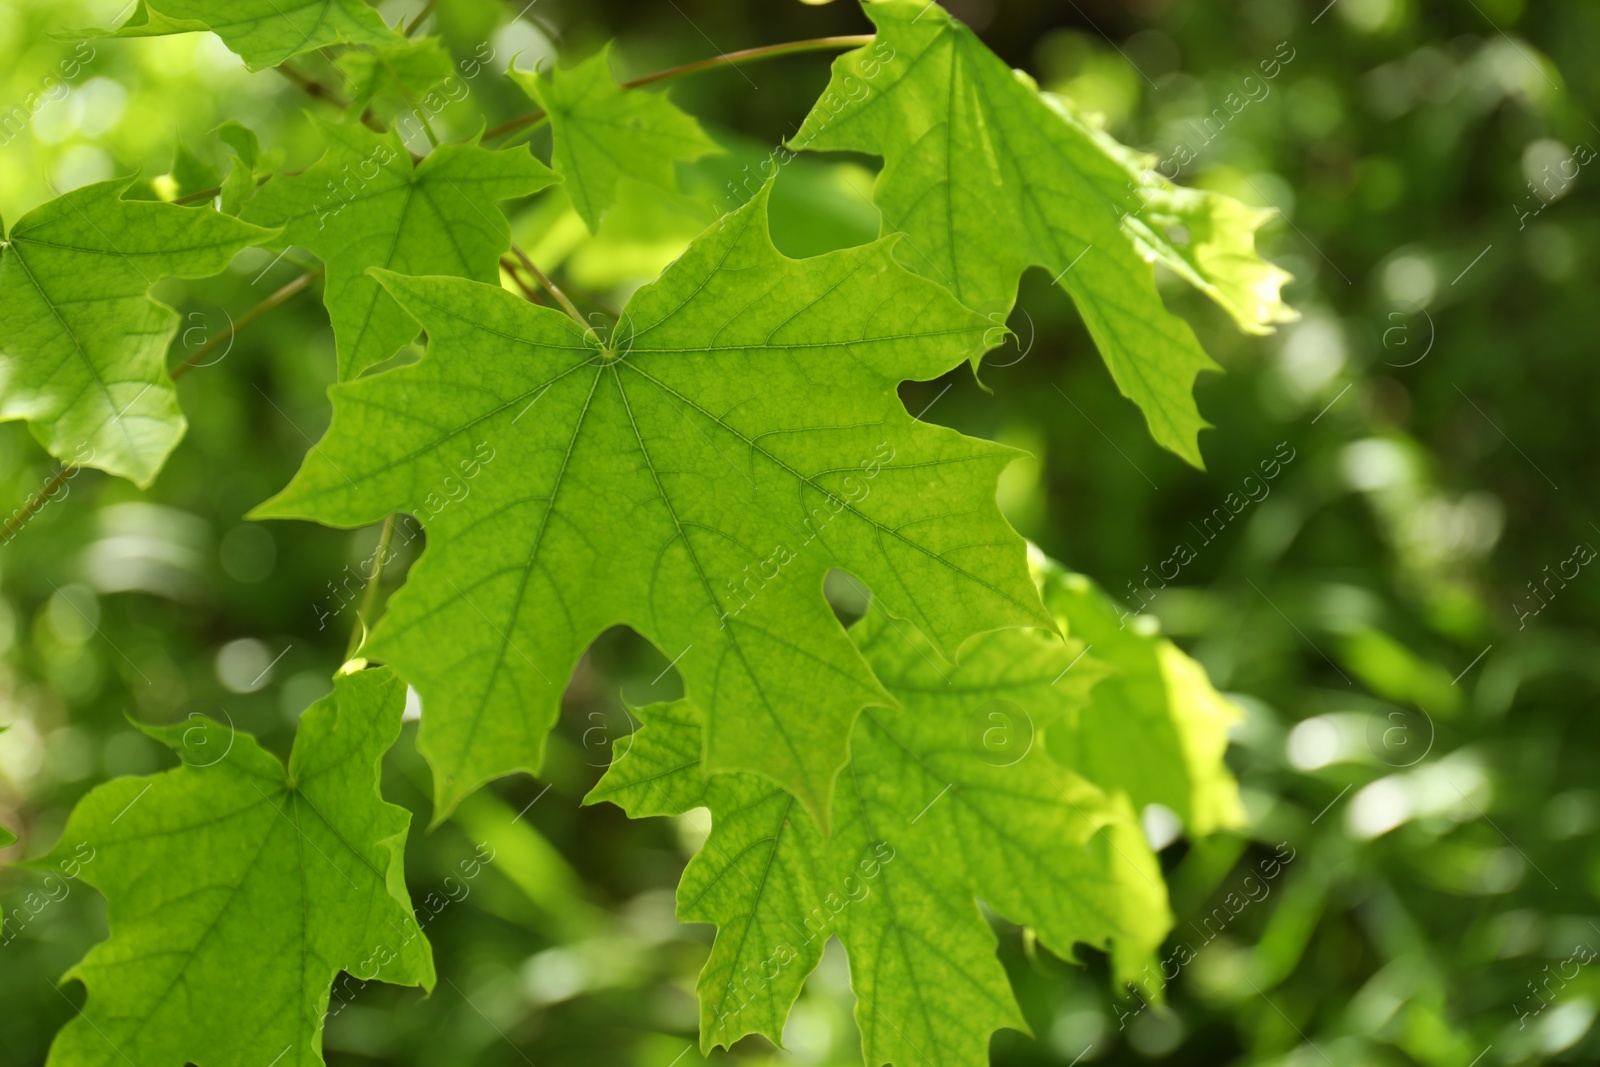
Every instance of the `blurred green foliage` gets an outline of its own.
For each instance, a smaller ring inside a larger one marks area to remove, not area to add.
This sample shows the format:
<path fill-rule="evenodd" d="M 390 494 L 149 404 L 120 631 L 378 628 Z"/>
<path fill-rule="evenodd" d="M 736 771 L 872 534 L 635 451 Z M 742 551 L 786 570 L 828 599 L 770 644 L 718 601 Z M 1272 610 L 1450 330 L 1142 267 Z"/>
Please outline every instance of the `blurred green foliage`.
<path fill-rule="evenodd" d="M 1166 1008 L 1111 991 L 1103 959 L 1076 968 L 1037 950 L 1025 930 L 1002 930 L 1002 952 L 1035 1035 L 996 1038 L 996 1063 L 1498 1064 L 1595 1061 L 1600 933 L 1600 798 L 1594 779 L 1600 578 L 1579 562 L 1600 537 L 1585 417 L 1600 392 L 1591 348 L 1600 198 L 1577 149 L 1600 142 L 1600 7 L 1491 0 L 1444 6 L 1397 0 L 1220 3 L 950 0 L 992 47 L 1194 184 L 1282 212 L 1262 240 L 1296 279 L 1286 294 L 1303 319 L 1268 338 L 1240 338 L 1222 312 L 1177 285 L 1168 294 L 1228 373 L 1201 379 L 1203 473 L 1158 450 L 1109 379 L 1069 304 L 1040 271 L 1025 277 L 1010 345 L 970 372 L 903 389 L 910 411 L 1032 452 L 1006 472 L 1000 499 L 1019 530 L 1177 638 L 1248 714 L 1229 754 L 1244 786 L 1249 832 L 1183 842 L 1158 810 L 1145 819 L 1168 871 L 1178 925 L 1164 950 Z M 299 711 L 327 690 L 354 621 L 335 593 L 378 536 L 240 518 L 285 481 L 326 424 L 335 345 L 320 304 L 302 295 L 253 325 L 178 385 L 191 430 L 151 490 L 81 472 L 0 553 L 0 823 L 21 835 L 0 857 L 34 856 L 53 844 L 74 801 L 95 782 L 172 762 L 128 722 L 223 716 L 283 756 Z M 618 630 L 591 649 L 570 688 L 544 780 L 502 781 L 409 845 L 407 877 L 436 949 L 439 991 L 338 987 L 327 1036 L 330 1064 L 695 1064 L 693 986 L 710 930 L 675 923 L 671 894 L 685 858 L 707 831 L 699 814 L 637 823 L 579 801 L 633 726 L 624 707 L 678 695 L 665 655 Z M 137 172 L 164 196 L 206 187 L 238 153 L 215 130 L 235 118 L 296 169 L 320 151 L 305 110 L 328 111 L 273 71 L 253 74 L 209 35 L 77 43 L 50 34 L 115 23 L 120 0 L 6 0 L 0 7 L 0 214 L 10 221 L 64 189 Z M 615 306 L 728 207 L 827 83 L 826 57 L 814 54 L 703 74 L 669 90 L 729 151 L 683 168 L 683 195 L 630 187 L 593 237 L 555 191 L 511 209 L 515 238 L 591 307 Z M 528 109 L 504 67 L 586 55 L 613 37 L 623 77 L 752 45 L 868 29 L 852 4 L 442 0 L 433 15 L 471 96 L 428 110 L 436 134 L 459 138 Z M 0 1064 L 36 1064 L 82 990 L 54 982 L 105 931 L 103 902 L 84 886 L 9 869 L 0 874 Z M 784 168 L 774 196 L 774 239 L 794 256 L 874 237 L 871 159 L 805 156 Z M 793 1014 L 782 1053 L 753 1038 L 717 1061 L 858 1063 L 844 962 L 833 946 Z M 184 318 L 176 348 L 194 351 L 301 268 L 246 252 L 224 276 L 157 290 Z M 18 507 L 56 470 L 20 424 L 0 425 L 0 494 Z M 408 729 L 386 766 L 385 795 L 427 817 L 427 778 Z M 379 115 L 407 110 L 380 78 L 355 70 Z M 305 56 L 305 68 L 339 85 L 333 63 Z M 422 5 L 383 4 L 390 24 Z"/>

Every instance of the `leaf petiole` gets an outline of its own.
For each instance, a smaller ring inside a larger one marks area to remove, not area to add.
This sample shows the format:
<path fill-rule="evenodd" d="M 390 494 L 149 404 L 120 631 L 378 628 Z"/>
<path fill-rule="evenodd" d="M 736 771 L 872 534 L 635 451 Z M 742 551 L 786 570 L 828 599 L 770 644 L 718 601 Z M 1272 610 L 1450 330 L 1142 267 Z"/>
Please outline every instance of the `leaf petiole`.
<path fill-rule="evenodd" d="M 868 34 L 831 36 L 757 47 L 726 53 L 648 74 L 620 83 L 624 89 L 636 88 L 685 75 L 723 66 L 805 52 L 853 48 L 871 43 L 874 37 Z M 535 110 L 494 127 L 484 133 L 482 140 L 488 140 L 543 121 L 548 116 L 544 110 Z"/>
<path fill-rule="evenodd" d="M 413 37 L 422 23 L 432 12 L 438 4 L 438 0 L 429 0 L 421 10 L 404 29 L 403 34 L 408 38 Z"/>
<path fill-rule="evenodd" d="M 357 614 L 356 622 L 348 644 L 345 656 L 346 661 L 351 660 L 362 645 L 370 628 L 368 621 L 373 614 L 382 573 L 390 555 L 390 547 L 398 513 L 390 512 L 383 523 L 378 544 L 373 556 L 374 562 Z"/>
<path fill-rule="evenodd" d="M 587 331 L 592 329 L 592 324 L 585 320 L 576 306 L 554 282 L 532 262 L 530 258 L 514 243 L 511 249 L 526 270 L 533 275 L 540 285 L 554 297 L 570 317 Z"/>
<path fill-rule="evenodd" d="M 196 367 L 202 365 L 204 360 L 225 342 L 231 344 L 238 331 L 308 287 L 322 271 L 319 266 L 295 278 L 245 312 L 233 322 L 227 334 L 212 338 L 169 372 L 169 377 L 174 381 Z"/>

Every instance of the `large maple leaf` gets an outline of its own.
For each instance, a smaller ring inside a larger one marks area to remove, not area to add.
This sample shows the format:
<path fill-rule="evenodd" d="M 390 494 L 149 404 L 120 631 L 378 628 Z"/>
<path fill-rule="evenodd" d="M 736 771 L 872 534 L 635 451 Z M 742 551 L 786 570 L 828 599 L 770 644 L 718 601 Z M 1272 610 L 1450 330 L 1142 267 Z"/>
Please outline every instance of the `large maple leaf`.
<path fill-rule="evenodd" d="M 1141 170 L 1139 160 L 1077 119 L 1065 102 L 1047 96 L 1001 61 L 965 26 L 925 0 L 883 0 L 862 5 L 878 29 L 874 43 L 836 59 L 831 83 L 790 143 L 798 149 L 867 151 L 886 160 L 873 194 L 887 231 L 906 235 L 899 254 L 911 268 L 948 286 L 969 306 L 997 314 L 1012 308 L 1020 275 L 1031 266 L 1043 267 L 1071 296 L 1121 391 L 1140 407 L 1157 442 L 1199 467 L 1198 431 L 1206 426 L 1191 395 L 1197 372 L 1215 368 L 1185 321 L 1164 308 L 1150 262 L 1159 258 L 1214 296 L 1237 317 L 1259 329 L 1288 315 L 1276 297 L 1285 274 L 1254 258 L 1250 237 L 1264 216 L 1215 194 L 1191 194 Z M 1193 226 L 1181 242 L 1175 224 Z"/>
<path fill-rule="evenodd" d="M 630 624 L 672 660 L 705 718 L 708 766 L 757 772 L 786 787 L 826 823 L 826 807 L 854 719 L 864 705 L 890 702 L 821 596 L 826 571 L 842 567 L 877 591 L 888 609 L 918 625 L 948 659 L 971 634 L 1013 625 L 1051 625 L 1027 576 L 1024 547 L 994 504 L 996 477 L 1015 452 L 912 419 L 895 396 L 900 380 L 933 378 L 981 352 L 990 322 L 896 263 L 889 240 L 800 261 L 782 257 L 770 241 L 765 193 L 698 238 L 659 280 L 636 293 L 611 339 L 497 288 L 459 279 L 379 277 L 429 334 L 431 348 L 420 363 L 332 387 L 333 423 L 289 486 L 253 514 L 359 527 L 400 509 L 427 516 L 429 546 L 372 636 L 368 654 L 392 663 L 421 693 L 425 708 L 419 744 L 436 773 L 436 819 L 485 780 L 517 770 L 537 771 L 565 681 L 588 643 L 610 625 Z M 468 487 L 444 505 L 446 484 Z"/>
<path fill-rule="evenodd" d="M 699 758 L 700 722 L 686 703 L 641 709 L 641 728 L 587 800 L 618 802 L 633 816 L 674 815 L 702 805 L 710 810 L 713 831 L 685 871 L 677 896 L 680 919 L 716 923 L 717 937 L 699 983 L 702 1047 L 706 1050 L 754 1032 L 779 1040 L 790 1007 L 830 936 L 838 936 L 848 954 L 866 1063 L 984 1065 L 995 1028 L 1027 1029 L 995 952 L 996 939 L 976 903 L 980 898 L 1004 918 L 1032 927 L 1043 944 L 1069 959 L 1080 941 L 1112 952 L 1119 975 L 1135 973 L 1171 925 L 1159 869 L 1127 807 L 1050 757 L 1040 739 L 1074 728 L 1069 716 L 1108 670 L 1079 644 L 1029 630 L 1001 631 L 975 639 L 958 667 L 941 664 L 926 638 L 874 609 L 851 633 L 899 708 L 863 712 L 852 738 L 851 761 L 836 783 L 834 832 L 826 842 L 787 795 L 751 775 L 707 773 Z"/>
<path fill-rule="evenodd" d="M 178 752 L 185 765 L 150 777 L 118 779 L 94 789 L 73 811 L 58 846 L 34 865 L 73 870 L 107 897 L 110 934 L 67 974 L 89 988 L 88 1001 L 52 1043 L 48 1067 L 173 1067 L 271 1062 L 281 1067 L 319 1067 L 322 1024 L 333 980 L 342 969 L 360 979 L 433 987 L 431 949 L 416 923 L 403 882 L 402 859 L 410 813 L 383 801 L 378 788 L 381 757 L 399 735 L 405 688 L 387 669 L 340 676 L 334 693 L 305 711 L 287 768 L 249 736 L 205 719 L 146 731 Z"/>
<path fill-rule="evenodd" d="M 149 298 L 149 289 L 165 277 L 201 277 L 221 271 L 239 250 L 272 237 L 273 233 L 209 209 L 121 199 L 133 178 L 89 184 L 38 207 L 13 225 L 0 255 L 0 419 L 26 419 L 35 437 L 57 459 L 107 471 L 148 487 L 187 427 L 164 361 L 179 319 L 172 309 Z"/>
<path fill-rule="evenodd" d="M 393 355 L 398 347 L 418 335 L 417 325 L 366 271 L 373 266 L 414 274 L 453 275 L 491 283 L 498 278 L 497 258 L 509 248 L 511 232 L 496 202 L 532 194 L 558 180 L 525 149 L 489 151 L 474 143 L 441 145 L 416 165 L 397 133 L 377 134 L 358 124 L 319 123 L 328 151 L 300 176 L 273 178 L 245 206 L 241 217 L 258 224 L 283 227 L 282 242 L 306 247 L 323 259 L 329 271 L 324 297 L 335 333 L 340 379 L 349 378 Z"/>

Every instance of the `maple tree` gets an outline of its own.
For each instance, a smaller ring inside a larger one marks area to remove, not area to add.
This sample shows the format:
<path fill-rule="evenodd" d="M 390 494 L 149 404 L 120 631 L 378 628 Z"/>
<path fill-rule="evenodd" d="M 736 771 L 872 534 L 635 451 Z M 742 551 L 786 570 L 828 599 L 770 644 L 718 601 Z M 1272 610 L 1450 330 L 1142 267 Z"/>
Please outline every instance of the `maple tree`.
<path fill-rule="evenodd" d="M 845 944 L 868 1062 L 981 1064 L 994 1029 L 1025 1029 L 979 900 L 1069 960 L 1080 943 L 1109 954 L 1118 978 L 1145 967 L 1171 924 L 1159 867 L 1138 825 L 1146 804 L 1165 804 L 1197 836 L 1240 823 L 1240 800 L 1222 758 L 1233 709 L 1171 641 L 1129 628 L 1088 580 L 1035 560 L 996 504 L 996 482 L 1017 451 L 913 418 L 896 390 L 980 361 L 1001 342 L 1022 271 L 1040 265 L 1070 294 L 1121 391 L 1142 409 L 1156 442 L 1199 465 L 1195 374 L 1213 367 L 1187 323 L 1164 307 L 1151 265 L 1158 262 L 1217 301 L 1246 332 L 1287 320 L 1280 272 L 1253 250 L 1264 215 L 1217 193 L 1182 189 L 1001 61 L 943 9 L 909 0 L 865 4 L 876 34 L 752 50 L 754 57 L 851 46 L 790 148 L 855 151 L 879 156 L 880 240 L 804 259 L 781 254 L 767 225 L 774 177 L 693 240 L 615 314 L 588 314 L 517 244 L 503 205 L 549 190 L 595 232 L 629 183 L 673 193 L 678 166 L 720 151 L 696 120 L 646 84 L 708 67 L 705 62 L 624 85 L 608 50 L 548 74 L 510 72 L 538 110 L 459 141 L 414 146 L 380 117 L 385 99 L 416 103 L 452 74 L 444 50 L 357 0 L 143 1 L 114 37 L 212 31 L 254 71 L 332 47 L 346 84 L 342 121 L 315 120 L 324 155 L 291 174 L 240 124 L 221 132 L 234 153 L 227 176 L 156 201 L 125 178 L 66 192 L 13 225 L 0 261 L 1 418 L 24 419 L 53 456 L 150 485 L 183 433 L 182 418 L 166 362 L 176 318 L 148 294 L 162 278 L 215 275 L 244 247 L 309 250 L 321 264 L 239 319 L 246 323 L 319 278 L 337 349 L 330 425 L 291 482 L 250 516 L 351 528 L 384 523 L 370 589 L 390 560 L 397 513 L 422 520 L 428 546 L 378 618 L 368 597 L 333 695 L 305 712 L 286 768 L 247 736 L 215 723 L 150 728 L 185 764 L 150 778 L 112 780 L 83 798 L 46 866 L 86 842 L 98 857 L 82 876 L 108 898 L 111 935 L 73 970 L 90 999 L 52 1047 L 52 1065 L 320 1060 L 321 1023 L 337 973 L 431 988 L 435 975 L 400 869 L 408 819 L 379 795 L 377 763 L 395 741 L 408 684 L 425 708 L 418 743 L 432 770 L 435 824 L 495 777 L 538 772 L 568 679 L 600 633 L 626 624 L 672 660 L 685 698 L 638 710 L 644 726 L 591 794 L 641 817 L 709 808 L 713 830 L 682 876 L 679 916 L 719 927 L 698 991 L 705 1049 L 757 1032 L 775 1041 L 829 935 Z M 824 592 L 835 570 L 870 594 L 866 617 L 847 627 Z M 527 145 L 487 148 L 499 135 L 548 123 L 548 166 Z"/>

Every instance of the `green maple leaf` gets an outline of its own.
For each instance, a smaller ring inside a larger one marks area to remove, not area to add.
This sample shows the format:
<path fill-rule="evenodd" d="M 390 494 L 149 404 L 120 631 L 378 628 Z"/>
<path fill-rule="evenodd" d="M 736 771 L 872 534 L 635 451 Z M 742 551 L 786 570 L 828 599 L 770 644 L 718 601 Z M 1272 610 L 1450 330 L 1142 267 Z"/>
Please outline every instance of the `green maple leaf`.
<path fill-rule="evenodd" d="M 398 736 L 406 688 L 386 669 L 340 676 L 334 693 L 305 711 L 287 769 L 252 738 L 206 719 L 146 731 L 175 750 L 186 765 L 151 777 L 118 779 L 96 788 L 77 805 L 55 850 L 32 864 L 43 867 L 70 863 L 108 899 L 110 935 L 68 973 L 89 988 L 87 1004 L 58 1034 L 48 1060 L 50 1067 L 139 1064 L 143 1067 L 255 1063 L 310 1067 L 321 1064 L 320 1036 L 332 982 L 342 969 L 359 979 L 433 987 L 432 952 L 416 924 L 403 881 L 402 858 L 409 814 L 379 795 L 379 761 Z"/>
<path fill-rule="evenodd" d="M 552 164 L 564 180 L 564 191 L 592 233 L 615 200 L 617 181 L 627 177 L 674 192 L 677 188 L 675 166 L 720 151 L 693 118 L 676 107 L 662 94 L 620 87 L 611 74 L 609 44 L 593 57 L 567 70 L 555 69 L 547 76 L 512 69 L 509 74 L 549 115 L 553 137 Z"/>
<path fill-rule="evenodd" d="M 254 71 L 275 66 L 295 56 L 339 43 L 394 44 L 405 41 L 365 0 L 140 0 L 131 18 L 114 31 L 86 31 L 83 36 L 123 38 L 142 37 L 212 31 Z"/>
<path fill-rule="evenodd" d="M 166 177 L 172 182 L 171 193 L 173 199 L 185 197 L 219 186 L 221 179 L 220 172 L 212 165 L 198 157 L 180 138 L 175 148 L 173 166 Z"/>
<path fill-rule="evenodd" d="M 1063 119 L 1120 165 L 1120 186 L 1105 172 L 1094 173 L 1106 197 L 1124 205 L 1123 230 L 1146 259 L 1161 262 L 1224 308 L 1243 332 L 1260 335 L 1271 333 L 1275 325 L 1295 321 L 1299 314 L 1282 302 L 1281 289 L 1292 276 L 1260 256 L 1255 247 L 1255 231 L 1278 214 L 1270 209 L 1257 209 L 1217 192 L 1177 186 L 1154 169 L 1157 158 L 1126 147 L 1084 118 L 1066 98 L 1043 92 L 1040 97 Z"/>
<path fill-rule="evenodd" d="M 259 179 L 269 174 L 281 163 L 283 152 L 279 149 L 264 153 L 260 149 L 259 141 L 254 131 L 235 121 L 229 120 L 220 125 L 215 131 L 218 137 L 230 150 L 228 171 L 221 181 L 219 193 L 220 201 L 219 208 L 226 214 L 237 216 L 245 202 L 255 194 Z"/>
<path fill-rule="evenodd" d="M 413 274 L 452 275 L 493 283 L 498 277 L 497 260 L 510 246 L 510 231 L 496 201 L 531 195 L 557 179 L 525 149 L 490 151 L 474 143 L 441 145 L 416 165 L 397 133 L 378 134 L 359 124 L 320 124 L 328 151 L 300 176 L 273 178 L 246 205 L 241 216 L 252 222 L 283 227 L 283 243 L 304 246 L 324 260 L 328 274 L 324 297 L 335 333 L 340 379 L 348 379 L 388 357 L 418 334 L 417 325 L 366 271 L 372 266 Z"/>
<path fill-rule="evenodd" d="M 829 935 L 838 935 L 848 954 L 867 1063 L 986 1064 L 990 1034 L 1001 1026 L 1027 1030 L 995 953 L 996 939 L 975 903 L 980 898 L 1004 918 L 1033 927 L 1043 944 L 1071 959 L 1077 941 L 1112 950 L 1118 974 L 1132 975 L 1159 943 L 1171 923 L 1158 868 L 1127 808 L 1049 757 L 1038 737 L 1071 727 L 1070 716 L 1105 670 L 1076 643 L 1021 629 L 987 634 L 971 642 L 959 667 L 942 665 L 925 637 L 874 611 L 851 634 L 900 708 L 867 710 L 855 726 L 849 764 L 836 783 L 834 832 L 826 843 L 784 793 L 749 775 L 707 775 L 698 758 L 699 723 L 686 703 L 641 710 L 644 724 L 586 801 L 613 800 L 634 816 L 677 814 L 699 805 L 711 810 L 712 833 L 687 868 L 678 892 L 680 918 L 718 924 L 717 938 L 700 982 L 702 1047 L 706 1050 L 756 1032 L 778 1040 L 787 1013 Z"/>
<path fill-rule="evenodd" d="M 1114 668 L 1114 674 L 1095 689 L 1091 705 L 1081 711 L 1076 728 L 1052 738 L 1052 750 L 1103 788 L 1125 791 L 1138 809 L 1155 802 L 1169 807 L 1193 833 L 1205 835 L 1219 828 L 1243 825 L 1244 815 L 1237 785 L 1223 761 L 1230 726 L 1243 718 L 1238 708 L 1214 689 L 1201 666 L 1148 625 L 1152 621 L 1117 609 L 1116 603 L 1085 577 L 1048 564 L 1042 571 L 1045 604 L 1063 629 L 1092 648 L 1094 656 Z"/>
<path fill-rule="evenodd" d="M 703 729 L 693 707 L 681 702 L 637 710 L 644 726 L 613 750 L 621 754 L 584 803 L 613 802 L 634 818 L 678 815 L 698 806 L 712 810 L 713 832 L 685 869 L 678 890 L 678 916 L 682 921 L 712 923 L 722 928 L 697 982 L 703 1049 L 730 1044 L 748 1032 L 778 1036 L 801 985 L 820 958 L 825 937 L 796 936 L 814 902 L 819 901 L 818 879 L 824 877 L 825 840 L 797 800 L 786 791 L 755 775 L 732 773 L 708 775 L 703 768 Z M 739 984 L 750 968 L 771 970 L 780 946 L 785 946 L 776 980 L 755 982 L 747 991 Z M 729 1011 L 734 996 L 740 997 L 741 1011 Z"/>
<path fill-rule="evenodd" d="M 418 40 L 403 40 L 397 43 L 347 51 L 334 61 L 347 79 L 349 103 L 353 112 L 358 113 L 382 94 L 394 94 L 417 109 L 417 98 L 424 96 L 431 88 L 451 76 L 453 69 L 449 54 L 435 37 Z"/>
<path fill-rule="evenodd" d="M 174 311 L 147 296 L 150 288 L 164 277 L 201 277 L 220 272 L 240 249 L 269 239 L 273 233 L 209 209 L 121 199 L 133 178 L 87 185 L 30 211 L 10 229 L 0 266 L 0 420 L 26 419 L 34 436 L 59 460 L 102 469 L 148 487 L 183 434 L 186 425 L 164 361 L 178 321 Z"/>
<path fill-rule="evenodd" d="M 832 778 L 845 761 L 850 726 L 862 705 L 889 701 L 820 595 L 827 570 L 845 568 L 882 595 L 884 605 L 927 631 L 947 658 L 973 633 L 1013 625 L 1051 626 L 1026 575 L 1024 548 L 994 504 L 997 473 L 1017 453 L 909 418 L 895 394 L 898 381 L 935 378 L 981 351 L 989 322 L 895 262 L 889 240 L 800 261 L 783 257 L 770 242 L 766 192 L 697 239 L 660 279 L 636 292 L 609 343 L 558 313 L 478 282 L 381 274 L 384 285 L 427 330 L 431 349 L 420 363 L 332 387 L 332 426 L 287 488 L 252 514 L 357 527 L 404 509 L 426 520 L 430 544 L 373 633 L 370 654 L 392 664 L 419 690 L 427 709 L 418 743 L 435 771 L 437 819 L 485 780 L 518 770 L 536 772 L 566 679 L 589 641 L 611 625 L 629 624 L 677 664 L 689 698 L 705 711 L 707 765 L 762 773 L 790 790 L 824 822 Z"/>
<path fill-rule="evenodd" d="M 1165 309 L 1149 261 L 1156 254 L 1122 220 L 1140 206 L 1124 162 L 993 54 L 963 25 L 924 0 L 885 0 L 863 4 L 878 30 L 874 43 L 837 58 L 829 87 L 790 143 L 796 148 L 864 151 L 886 160 L 873 194 L 886 231 L 906 234 L 899 253 L 911 268 L 948 286 L 969 306 L 997 314 L 1010 311 L 1023 270 L 1040 265 L 1069 292 L 1121 391 L 1141 408 L 1156 441 L 1196 466 L 1203 466 L 1196 437 L 1205 424 L 1192 397 L 1193 380 L 1201 370 L 1217 369 L 1184 321 Z M 1233 250 L 1239 239 L 1231 235 L 1220 243 Z"/>

